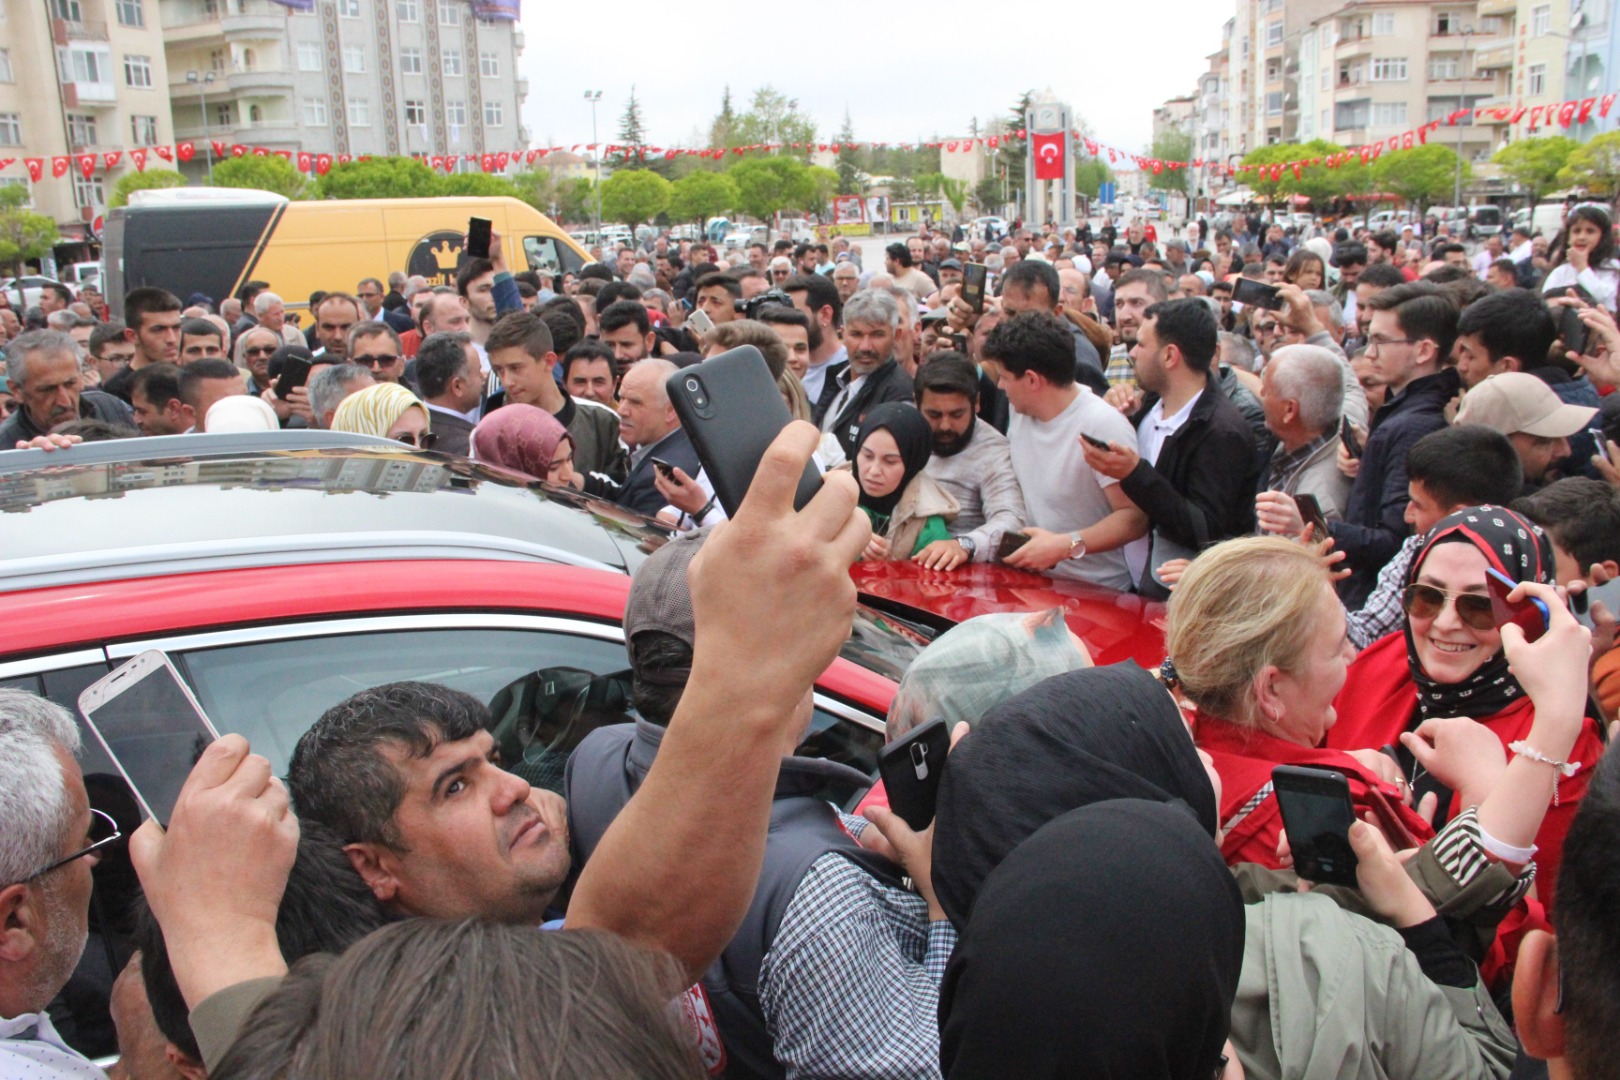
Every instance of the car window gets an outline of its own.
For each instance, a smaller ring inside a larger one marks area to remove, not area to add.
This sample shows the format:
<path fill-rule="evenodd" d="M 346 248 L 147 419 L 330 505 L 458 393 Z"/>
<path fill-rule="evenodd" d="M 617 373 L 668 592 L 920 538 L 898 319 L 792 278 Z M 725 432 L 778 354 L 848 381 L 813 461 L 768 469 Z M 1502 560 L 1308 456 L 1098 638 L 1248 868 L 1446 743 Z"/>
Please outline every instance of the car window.
<path fill-rule="evenodd" d="M 559 244 L 555 237 L 531 235 L 523 237 L 524 254 L 529 268 L 550 276 L 564 272 L 577 272 L 583 265 L 583 261 L 574 250 L 565 244 Z"/>
<path fill-rule="evenodd" d="M 504 765 L 533 784 L 560 791 L 563 767 L 571 750 L 595 727 L 629 720 L 629 684 L 624 646 L 617 642 L 563 633 L 533 630 L 445 628 L 352 634 L 258 642 L 186 651 L 172 655 L 218 730 L 239 733 L 283 776 L 298 738 L 329 708 L 363 689 L 404 679 L 432 682 L 470 693 L 491 708 L 494 732 Z"/>
<path fill-rule="evenodd" d="M 934 633 L 926 626 L 906 621 L 863 605 L 857 608 L 850 636 L 840 648 L 840 656 L 852 662 L 898 682 L 915 658 L 932 639 Z"/>

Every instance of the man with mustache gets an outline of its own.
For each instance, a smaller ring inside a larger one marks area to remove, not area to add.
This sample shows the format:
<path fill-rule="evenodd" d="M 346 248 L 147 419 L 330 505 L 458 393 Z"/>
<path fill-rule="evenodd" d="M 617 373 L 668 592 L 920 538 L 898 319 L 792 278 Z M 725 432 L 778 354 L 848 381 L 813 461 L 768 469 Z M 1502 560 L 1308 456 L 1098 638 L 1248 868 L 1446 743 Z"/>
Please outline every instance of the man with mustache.
<path fill-rule="evenodd" d="M 134 427 L 134 414 L 126 403 L 104 392 L 83 389 L 77 345 L 68 333 L 41 329 L 20 336 L 7 345 L 7 376 L 11 392 L 21 404 L 0 427 L 0 448 L 11 449 L 50 432 L 55 426 L 76 419 L 93 419 Z"/>
<path fill-rule="evenodd" d="M 899 305 L 887 292 L 868 289 L 856 294 L 843 309 L 843 339 L 849 360 L 847 367 L 837 376 L 840 389 L 826 411 L 823 430 L 834 435 L 847 458 L 853 459 L 861 421 L 870 409 L 887 401 L 912 401 L 911 377 L 894 359 L 894 346 L 901 318 Z"/>

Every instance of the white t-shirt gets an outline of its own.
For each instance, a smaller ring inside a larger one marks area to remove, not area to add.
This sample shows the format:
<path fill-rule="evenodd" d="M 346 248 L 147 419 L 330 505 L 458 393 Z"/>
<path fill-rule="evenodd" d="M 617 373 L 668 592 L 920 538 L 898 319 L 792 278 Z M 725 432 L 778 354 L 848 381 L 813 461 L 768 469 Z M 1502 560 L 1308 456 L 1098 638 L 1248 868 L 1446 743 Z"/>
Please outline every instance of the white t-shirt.
<path fill-rule="evenodd" d="M 1119 411 L 1096 396 L 1089 388 L 1077 385 L 1078 395 L 1062 413 L 1046 423 L 1016 412 L 1011 415 L 1008 434 L 1014 472 L 1023 491 L 1030 524 L 1041 529 L 1066 533 L 1092 526 L 1114 512 L 1104 489 L 1118 482 L 1095 473 L 1086 462 L 1079 439 L 1082 432 L 1105 441 L 1134 446 L 1136 435 L 1129 421 Z M 1063 561 L 1047 573 L 1053 576 L 1075 578 L 1123 590 L 1132 584 L 1122 549 L 1089 553 L 1077 560 Z"/>

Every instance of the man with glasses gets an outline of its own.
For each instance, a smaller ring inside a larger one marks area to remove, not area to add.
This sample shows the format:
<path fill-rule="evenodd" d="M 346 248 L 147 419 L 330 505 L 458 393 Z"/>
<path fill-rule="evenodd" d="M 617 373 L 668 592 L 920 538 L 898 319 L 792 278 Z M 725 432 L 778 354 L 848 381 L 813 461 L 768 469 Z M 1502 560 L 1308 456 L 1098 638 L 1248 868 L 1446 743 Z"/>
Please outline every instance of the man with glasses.
<path fill-rule="evenodd" d="M 356 324 L 349 332 L 347 350 L 347 361 L 370 369 L 377 382 L 402 382 L 404 364 L 399 335 L 391 326 L 379 321 L 369 321 Z"/>
<path fill-rule="evenodd" d="M 45 1010 L 73 973 L 86 944 L 93 869 L 104 849 L 121 836 L 111 819 L 90 808 L 81 770 L 75 759 L 80 745 L 80 733 L 70 714 L 57 705 L 20 690 L 0 689 L 0 822 L 0 960 L 0 1077 L 93 1078 L 103 1074 L 62 1041 Z"/>
<path fill-rule="evenodd" d="M 364 319 L 381 321 L 382 317 L 382 305 L 385 294 L 382 283 L 377 278 L 365 278 L 357 286 L 356 295 L 363 306 Z"/>
<path fill-rule="evenodd" d="M 137 352 L 134 343 L 128 340 L 123 322 L 114 320 L 96 326 L 90 336 L 88 348 L 88 366 L 94 369 L 103 385 L 129 366 Z"/>
<path fill-rule="evenodd" d="M 271 386 L 268 367 L 270 358 L 283 343 L 275 332 L 263 327 L 254 327 L 242 335 L 237 341 L 235 361 L 239 367 L 245 367 L 251 374 L 249 393 L 258 396 Z"/>
<path fill-rule="evenodd" d="M 1414 282 L 1385 290 L 1371 298 L 1367 355 L 1376 379 L 1386 387 L 1386 400 L 1375 416 L 1358 462 L 1340 448 L 1341 469 L 1356 472 L 1344 519 L 1329 524 L 1337 549 L 1346 553 L 1351 576 L 1340 584 L 1340 595 L 1348 607 L 1359 608 L 1373 590 L 1380 570 L 1396 555 L 1407 531 L 1408 479 L 1405 464 L 1408 451 L 1422 437 L 1447 425 L 1444 408 L 1460 389 L 1455 369 L 1443 365 L 1455 342 L 1459 312 L 1452 296 L 1429 282 Z"/>

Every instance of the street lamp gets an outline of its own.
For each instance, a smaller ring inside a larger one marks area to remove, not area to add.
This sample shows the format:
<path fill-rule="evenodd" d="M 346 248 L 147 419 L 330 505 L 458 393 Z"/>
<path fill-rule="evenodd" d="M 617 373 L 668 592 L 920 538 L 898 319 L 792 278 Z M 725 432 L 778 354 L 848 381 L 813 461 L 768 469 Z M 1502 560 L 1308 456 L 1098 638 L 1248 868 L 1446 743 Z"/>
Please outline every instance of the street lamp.
<path fill-rule="evenodd" d="M 195 70 L 187 72 L 186 81 L 198 87 L 201 103 L 201 109 L 208 178 L 212 183 L 212 157 L 207 114 L 206 87 L 215 81 L 216 76 L 213 71 L 200 74 Z"/>
<path fill-rule="evenodd" d="M 593 151 L 595 178 L 595 230 L 597 234 L 597 244 L 601 244 L 601 205 L 600 146 L 596 145 Z M 603 95 L 602 91 L 586 90 L 583 96 L 586 101 L 590 103 L 592 112 L 592 142 L 597 145 L 597 106 Z"/>
<path fill-rule="evenodd" d="M 1469 61 L 1469 40 L 1473 32 L 1472 26 L 1466 25 L 1460 29 L 1464 40 L 1463 46 L 1461 80 L 1459 88 L 1459 113 L 1467 108 L 1466 95 L 1467 86 L 1472 77 L 1472 70 Z M 1463 120 L 1459 116 L 1457 127 L 1458 132 L 1456 153 L 1457 157 L 1454 185 L 1454 195 L 1453 208 L 1461 207 L 1461 184 L 1463 141 Z"/>

